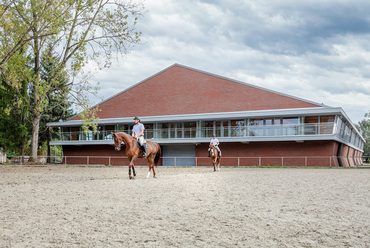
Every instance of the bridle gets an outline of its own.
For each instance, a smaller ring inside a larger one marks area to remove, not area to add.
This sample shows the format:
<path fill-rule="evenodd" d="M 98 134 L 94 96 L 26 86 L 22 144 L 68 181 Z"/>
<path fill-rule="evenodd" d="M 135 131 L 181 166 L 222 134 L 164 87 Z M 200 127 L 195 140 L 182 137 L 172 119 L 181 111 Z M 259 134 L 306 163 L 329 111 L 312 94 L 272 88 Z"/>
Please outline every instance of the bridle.
<path fill-rule="evenodd" d="M 118 150 L 119 149 L 120 150 L 122 146 L 122 142 L 123 140 L 116 135 L 114 135 L 114 139 L 117 139 L 118 143 L 118 146 L 115 145 L 115 149 Z"/>

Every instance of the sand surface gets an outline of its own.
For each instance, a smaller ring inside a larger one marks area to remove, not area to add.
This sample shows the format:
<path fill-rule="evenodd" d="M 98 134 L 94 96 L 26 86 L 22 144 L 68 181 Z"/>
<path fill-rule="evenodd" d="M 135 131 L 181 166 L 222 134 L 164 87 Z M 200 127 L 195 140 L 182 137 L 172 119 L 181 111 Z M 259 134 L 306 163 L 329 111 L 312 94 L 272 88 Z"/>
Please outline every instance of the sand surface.
<path fill-rule="evenodd" d="M 328 169 L 222 168 L 221 172 L 212 172 L 211 167 L 193 168 L 157 168 L 157 178 L 145 179 L 148 167 L 138 167 L 136 180 L 128 180 L 128 167 L 67 167 L 59 166 L 37 167 L 0 167 L 0 247 L 180 247 L 370 247 L 370 169 Z"/>

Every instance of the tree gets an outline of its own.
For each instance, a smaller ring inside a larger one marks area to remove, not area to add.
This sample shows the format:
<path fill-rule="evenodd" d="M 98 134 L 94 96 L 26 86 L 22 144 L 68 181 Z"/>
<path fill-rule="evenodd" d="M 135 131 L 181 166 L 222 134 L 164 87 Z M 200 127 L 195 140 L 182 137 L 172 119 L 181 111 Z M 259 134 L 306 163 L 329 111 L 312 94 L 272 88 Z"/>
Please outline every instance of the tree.
<path fill-rule="evenodd" d="M 58 91 L 67 92 L 74 103 L 86 106 L 85 92 L 91 89 L 86 81 L 78 82 L 74 80 L 89 59 L 95 60 L 101 68 L 108 67 L 114 55 L 125 54 L 129 51 L 130 46 L 138 42 L 141 33 L 136 31 L 136 25 L 138 18 L 142 13 L 142 6 L 121 0 L 112 1 L 106 0 L 26 0 L 21 2 L 17 1 L 7 1 L 7 10 L 1 13 L 10 13 L 5 19 L 14 18 L 22 21 L 23 25 L 14 24 L 11 28 L 18 27 L 14 36 L 8 40 L 3 33 L 1 39 L 7 41 L 6 50 L 16 46 L 18 40 L 23 40 L 22 46 L 30 45 L 28 51 L 34 56 L 32 65 L 33 71 L 32 76 L 29 81 L 32 97 L 25 98 L 17 91 L 22 81 L 18 75 L 5 70 L 5 66 L 0 68 L 7 84 L 15 89 L 17 93 L 16 97 L 20 99 L 28 106 L 32 113 L 31 158 L 36 159 L 37 155 L 39 132 L 41 117 L 49 103 L 48 95 Z M 41 77 L 40 72 L 41 65 L 40 60 L 42 54 L 54 54 L 57 59 L 57 65 L 47 81 Z M 67 71 L 72 79 L 66 84 L 62 84 L 58 81 L 59 75 Z M 2 23 L 3 29 L 9 28 L 6 24 Z M 2 52 L 2 58 L 10 53 Z M 24 33 L 29 38 L 23 39 Z"/>
<path fill-rule="evenodd" d="M 68 11 L 68 8 L 63 7 L 63 1 L 55 0 L 0 0 L 0 33 L 2 34 L 0 37 L 0 68 L 7 67 L 8 60 L 20 50 L 29 44 L 32 40 L 50 36 L 55 34 L 55 27 L 62 24 L 59 20 L 60 10 Z M 39 32 L 31 32 L 40 24 Z M 25 18 L 28 16 L 33 16 L 33 18 Z M 44 25 L 48 23 L 52 25 Z"/>
<path fill-rule="evenodd" d="M 51 154 L 49 142 L 51 139 L 51 131 L 47 126 L 47 122 L 56 122 L 60 120 L 65 120 L 70 118 L 75 115 L 75 113 L 72 108 L 72 105 L 70 101 L 68 101 L 68 92 L 66 87 L 60 87 L 62 90 L 51 92 L 46 96 L 49 103 L 41 117 L 40 121 L 39 140 L 39 147 L 46 147 L 47 151 L 47 156 L 49 160 Z M 52 54 L 47 54 L 42 57 L 41 62 L 41 79 L 51 84 L 50 81 L 54 71 L 58 66 L 57 62 L 57 58 Z M 65 73 L 59 73 L 57 80 L 56 80 L 59 84 L 64 85 L 68 83 L 69 79 L 68 75 Z"/>
<path fill-rule="evenodd" d="M 28 87 L 27 78 L 30 71 L 27 72 L 27 63 L 29 59 L 26 57 L 22 51 L 18 51 L 16 55 L 12 57 L 9 61 L 10 68 L 16 73 L 18 73 L 24 79 L 19 86 L 15 91 L 15 89 L 4 82 L 4 79 L 1 74 L 0 85 L 0 147 L 4 151 L 10 151 L 24 156 L 27 148 L 30 137 L 28 131 L 30 127 L 29 122 L 26 121 L 29 117 L 29 108 L 23 104 L 23 100 L 13 97 L 17 94 L 16 90 L 24 97 L 22 98 L 27 98 L 28 94 Z"/>
<path fill-rule="evenodd" d="M 369 112 L 365 114 L 365 119 L 359 122 L 356 126 L 356 127 L 364 138 L 366 142 L 364 146 L 364 151 L 363 155 L 366 156 L 370 156 L 370 109 Z"/>

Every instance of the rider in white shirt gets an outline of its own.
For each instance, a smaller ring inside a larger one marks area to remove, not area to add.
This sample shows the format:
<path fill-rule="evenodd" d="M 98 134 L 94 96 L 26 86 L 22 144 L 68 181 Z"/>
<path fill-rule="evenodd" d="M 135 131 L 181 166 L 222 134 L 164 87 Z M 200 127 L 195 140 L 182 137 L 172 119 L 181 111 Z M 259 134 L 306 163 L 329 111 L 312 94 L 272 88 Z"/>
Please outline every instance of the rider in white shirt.
<path fill-rule="evenodd" d="M 144 131 L 145 129 L 143 124 L 141 122 L 140 124 L 140 119 L 137 115 L 134 119 L 135 123 L 132 130 L 132 136 L 140 142 L 141 148 L 143 152 L 143 157 L 147 156 L 146 155 L 146 150 L 144 146 Z"/>
<path fill-rule="evenodd" d="M 213 134 L 213 137 L 211 141 L 210 140 L 210 144 L 213 144 L 219 153 L 219 154 L 221 158 L 221 152 L 219 147 L 217 146 L 220 144 L 218 139 L 217 139 L 215 134 Z M 207 150 L 210 151 L 210 148 Z"/>

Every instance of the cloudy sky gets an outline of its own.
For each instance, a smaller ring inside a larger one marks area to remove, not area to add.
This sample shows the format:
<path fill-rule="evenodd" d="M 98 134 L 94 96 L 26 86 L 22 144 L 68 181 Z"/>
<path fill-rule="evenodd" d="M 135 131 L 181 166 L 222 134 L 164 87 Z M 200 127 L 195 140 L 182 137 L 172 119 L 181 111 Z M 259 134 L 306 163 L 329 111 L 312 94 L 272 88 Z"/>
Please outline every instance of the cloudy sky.
<path fill-rule="evenodd" d="M 261 0 L 255 1 L 239 0 L 147 0 L 143 3 L 147 12 L 139 21 L 138 31 L 142 31 L 142 44 L 136 45 L 128 55 L 113 63 L 110 69 L 97 72 L 93 81 L 100 83 L 100 97 L 105 99 L 176 63 L 302 98 L 335 107 L 342 107 L 354 123 L 364 119 L 364 114 L 370 110 L 370 1 L 366 0 L 310 0 L 306 1 L 286 0 Z M 93 68 L 95 64 L 91 63 L 88 67 Z M 100 100 L 94 100 L 96 104 Z"/>

